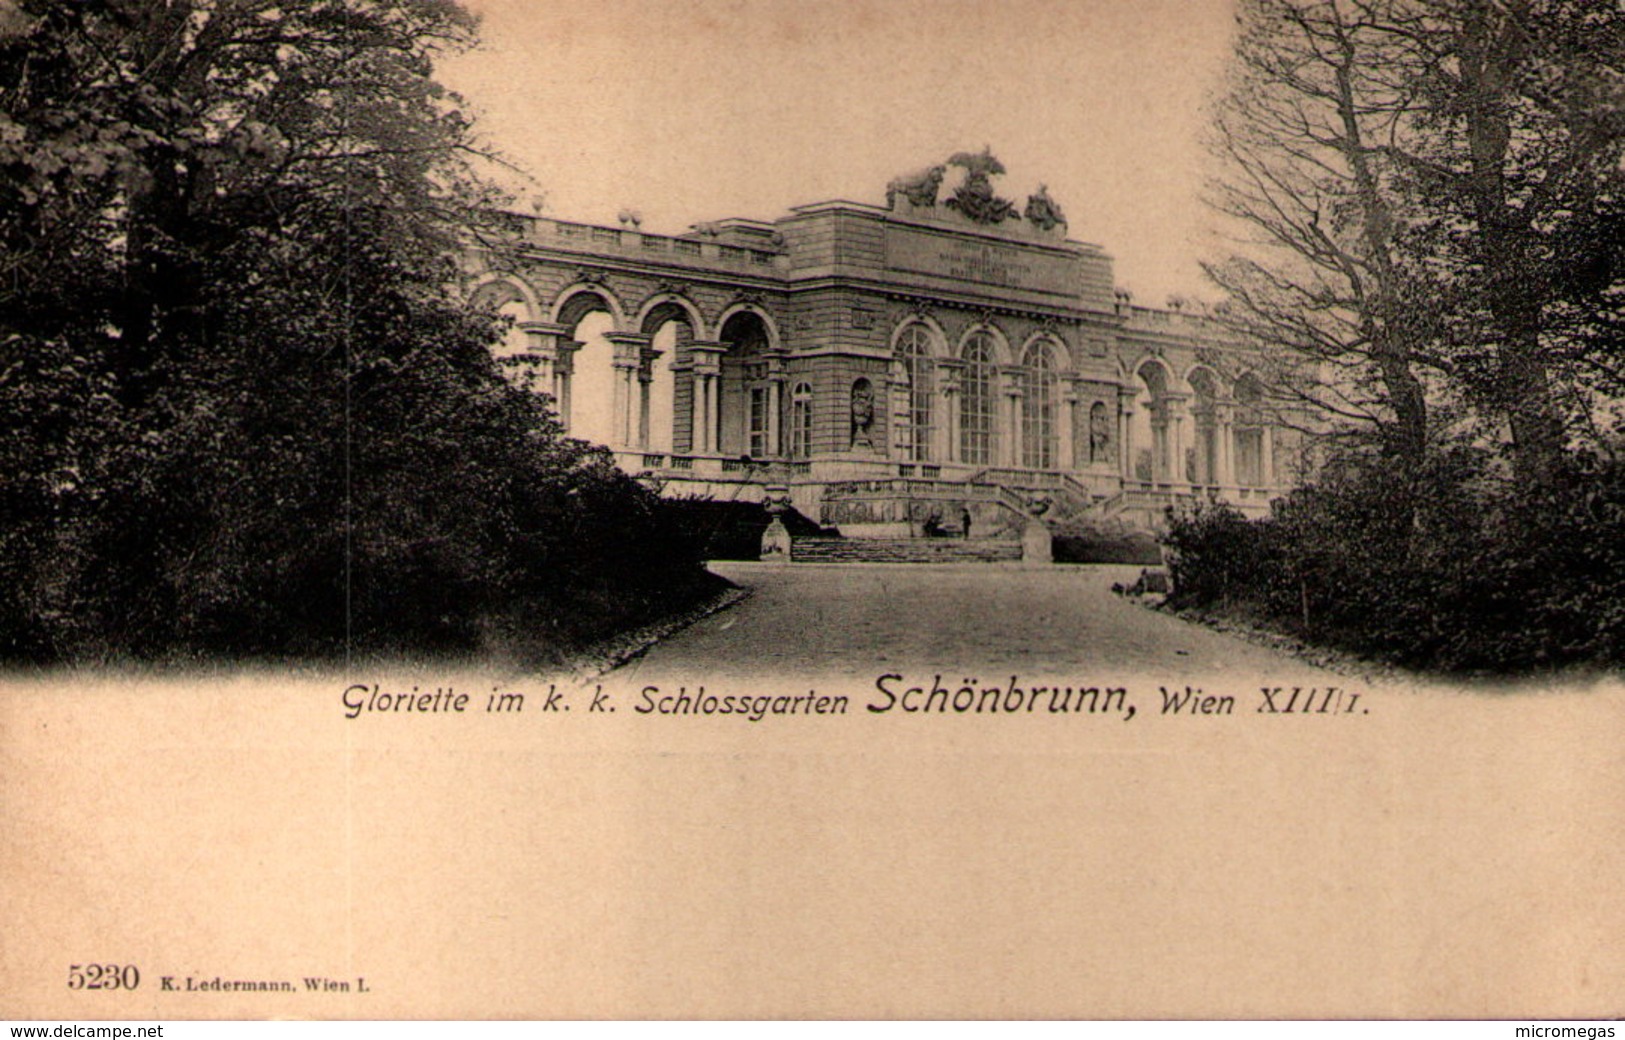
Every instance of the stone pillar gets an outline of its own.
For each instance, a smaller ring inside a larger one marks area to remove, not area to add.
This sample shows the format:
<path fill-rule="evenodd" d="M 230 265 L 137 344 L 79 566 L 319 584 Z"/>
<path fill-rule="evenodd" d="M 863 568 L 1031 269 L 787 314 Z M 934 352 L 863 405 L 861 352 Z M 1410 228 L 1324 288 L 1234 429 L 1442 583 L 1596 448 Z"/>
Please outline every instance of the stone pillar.
<path fill-rule="evenodd" d="M 1076 438 L 1079 427 L 1079 405 L 1080 401 L 1076 377 L 1067 373 L 1059 380 L 1059 413 L 1056 417 L 1056 431 L 1057 445 L 1056 464 L 1059 469 L 1070 472 L 1087 463 L 1087 453 L 1081 461 L 1077 452 Z"/>
<path fill-rule="evenodd" d="M 639 391 L 638 446 L 644 450 L 649 450 L 651 442 L 651 396 L 655 362 L 664 352 L 645 345 L 641 352 L 638 374 Z"/>
<path fill-rule="evenodd" d="M 1005 446 L 997 453 L 998 459 L 996 464 L 1012 467 L 1022 467 L 1024 450 L 1022 405 L 1025 395 L 1025 370 L 1019 366 L 1006 366 L 1000 369 L 1002 396 L 1006 404 L 1005 408 L 1006 420 L 1001 440 L 1005 442 Z"/>
<path fill-rule="evenodd" d="M 1260 487 L 1273 488 L 1276 483 L 1274 468 L 1273 433 L 1273 428 L 1266 423 L 1260 427 Z"/>
<path fill-rule="evenodd" d="M 564 428 L 565 432 L 569 432 L 571 425 L 571 393 L 572 381 L 575 364 L 574 358 L 584 345 L 582 341 L 568 340 L 559 340 L 556 346 L 557 357 L 554 368 L 554 389 L 553 394 L 557 414 Z"/>
<path fill-rule="evenodd" d="M 559 342 L 569 342 L 569 329 L 563 325 L 546 322 L 521 322 L 518 327 L 525 333 L 527 341 L 527 355 L 534 360 L 538 390 L 555 397 L 555 411 L 559 410 L 556 391 L 556 377 L 555 372 L 559 357 Z"/>
<path fill-rule="evenodd" d="M 1177 392 L 1167 392 L 1164 396 L 1164 415 L 1168 430 L 1170 465 L 1169 483 L 1188 486 L 1187 456 L 1191 441 L 1189 429 L 1189 394 Z"/>
<path fill-rule="evenodd" d="M 707 430 L 708 450 L 713 453 L 721 453 L 722 431 L 721 427 L 722 417 L 720 405 L 721 381 L 720 372 L 708 376 L 706 385 L 708 426 Z"/>
<path fill-rule="evenodd" d="M 770 458 L 780 458 L 784 454 L 782 440 L 782 417 L 785 385 L 788 377 L 784 369 L 785 361 L 782 355 L 770 354 L 767 358 L 767 379 L 766 452 Z"/>
<path fill-rule="evenodd" d="M 792 540 L 782 520 L 782 515 L 791 507 L 791 496 L 788 486 L 775 484 L 767 487 L 764 492 L 764 506 L 771 520 L 764 532 L 760 545 L 759 558 L 764 561 L 790 562 L 792 550 Z"/>
<path fill-rule="evenodd" d="M 1234 457 L 1234 405 L 1228 401 L 1218 401 L 1214 406 L 1215 461 L 1216 467 L 1214 482 L 1226 488 L 1235 486 Z"/>
<path fill-rule="evenodd" d="M 1052 533 L 1046 523 L 1035 517 L 1027 517 L 1022 532 L 1022 563 L 1026 566 L 1047 566 L 1053 562 L 1053 548 Z"/>
<path fill-rule="evenodd" d="M 1132 387 L 1118 387 L 1118 428 L 1117 447 L 1120 477 L 1126 481 L 1135 479 L 1134 458 L 1136 447 L 1133 442 L 1133 411 L 1136 406 L 1137 394 Z"/>
<path fill-rule="evenodd" d="M 718 406 L 720 398 L 721 357 L 728 351 L 727 345 L 719 342 L 694 340 L 690 345 L 693 362 L 692 368 L 694 384 L 693 399 L 693 452 L 697 454 L 715 454 L 719 449 L 720 438 Z"/>
<path fill-rule="evenodd" d="M 959 399 L 960 389 L 960 378 L 959 365 L 955 362 L 937 361 L 939 400 L 942 412 L 941 421 L 935 423 L 938 450 L 934 452 L 933 458 L 945 461 L 957 461 L 960 457 L 959 433 L 960 429 Z"/>
<path fill-rule="evenodd" d="M 613 447 L 628 449 L 638 446 L 639 413 L 642 409 L 638 390 L 643 351 L 649 347 L 651 337 L 645 334 L 620 332 L 607 332 L 604 337 L 611 345 L 613 353 L 612 363 L 614 372 L 612 429 Z"/>

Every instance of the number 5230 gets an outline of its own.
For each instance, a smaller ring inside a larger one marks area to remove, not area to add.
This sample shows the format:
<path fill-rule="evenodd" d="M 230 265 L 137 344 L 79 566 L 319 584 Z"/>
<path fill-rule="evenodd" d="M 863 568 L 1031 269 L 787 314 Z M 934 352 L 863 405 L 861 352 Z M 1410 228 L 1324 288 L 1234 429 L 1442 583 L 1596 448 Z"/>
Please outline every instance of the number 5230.
<path fill-rule="evenodd" d="M 68 976 L 68 988 L 72 990 L 134 990 L 139 986 L 140 972 L 136 965 L 95 964 L 83 965 L 69 965 Z"/>

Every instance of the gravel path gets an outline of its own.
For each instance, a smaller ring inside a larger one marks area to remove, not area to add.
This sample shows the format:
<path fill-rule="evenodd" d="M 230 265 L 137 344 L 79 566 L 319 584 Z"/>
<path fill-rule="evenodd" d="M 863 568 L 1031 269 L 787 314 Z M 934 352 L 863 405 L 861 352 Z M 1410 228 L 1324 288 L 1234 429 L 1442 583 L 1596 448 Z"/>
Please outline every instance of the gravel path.
<path fill-rule="evenodd" d="M 1139 568 L 1116 566 L 1025 568 L 990 565 L 774 565 L 715 563 L 712 569 L 751 591 L 749 598 L 674 635 L 613 674 L 621 680 L 789 675 L 844 679 L 870 678 L 885 671 L 955 673 L 947 681 L 974 676 L 988 679 L 1012 670 L 1026 676 L 1113 679 L 1151 675 L 1166 683 L 1207 682 L 1221 676 L 1289 683 L 1345 684 L 1347 680 L 1278 651 L 1148 610 L 1109 591 L 1113 581 L 1131 581 Z"/>

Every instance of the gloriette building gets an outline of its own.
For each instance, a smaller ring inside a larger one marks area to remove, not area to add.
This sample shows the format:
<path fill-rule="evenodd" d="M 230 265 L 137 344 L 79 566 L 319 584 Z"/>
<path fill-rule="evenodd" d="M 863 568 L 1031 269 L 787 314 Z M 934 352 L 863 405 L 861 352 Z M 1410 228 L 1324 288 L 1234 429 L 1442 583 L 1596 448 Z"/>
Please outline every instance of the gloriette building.
<path fill-rule="evenodd" d="M 634 214 L 609 227 L 514 214 L 507 242 L 476 255 L 476 299 L 515 315 L 508 359 L 536 389 L 549 393 L 570 433 L 608 445 L 624 469 L 657 481 L 666 493 L 783 504 L 848 537 L 1000 537 L 1038 521 L 1092 518 L 1156 527 L 1166 504 L 1200 495 L 1225 500 L 1253 514 L 1293 482 L 1297 436 L 1268 420 L 1260 348 L 1229 336 L 1218 322 L 1192 307 L 1146 308 L 1114 288 L 1111 259 L 1099 246 L 1070 238 L 1063 211 L 1041 186 L 1022 207 L 995 194 L 992 179 L 1004 170 L 987 151 L 964 154 L 888 186 L 885 206 L 836 200 L 800 206 L 773 222 L 729 218 L 672 237 L 643 233 Z"/>

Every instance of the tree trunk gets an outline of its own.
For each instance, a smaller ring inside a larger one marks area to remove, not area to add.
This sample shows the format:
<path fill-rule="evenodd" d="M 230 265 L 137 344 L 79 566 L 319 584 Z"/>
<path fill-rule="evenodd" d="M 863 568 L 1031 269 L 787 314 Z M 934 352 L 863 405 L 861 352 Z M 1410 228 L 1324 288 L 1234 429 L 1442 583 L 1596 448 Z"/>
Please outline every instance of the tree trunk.
<path fill-rule="evenodd" d="M 1511 73 L 1520 59 L 1522 45 L 1518 20 L 1527 5 L 1513 3 L 1499 26 L 1492 22 L 1489 0 L 1468 0 L 1464 7 L 1460 68 L 1470 165 L 1466 183 L 1479 231 L 1477 256 L 1483 275 L 1486 308 L 1497 331 L 1495 365 L 1486 398 L 1507 420 L 1513 442 L 1513 463 L 1521 478 L 1536 479 L 1551 469 L 1566 442 L 1564 427 L 1551 390 L 1550 375 L 1541 346 L 1542 289 L 1531 268 L 1534 232 L 1523 208 L 1509 205 L 1505 167 L 1513 137 L 1510 110 Z"/>
<path fill-rule="evenodd" d="M 1392 260 L 1391 251 L 1394 220 L 1371 167 L 1358 114 L 1352 77 L 1357 58 L 1353 43 L 1338 24 L 1341 60 L 1335 70 L 1338 94 L 1337 107 L 1343 126 L 1343 150 L 1353 176 L 1361 217 L 1361 232 L 1375 289 L 1368 297 L 1364 321 L 1375 361 L 1393 416 L 1392 425 L 1382 431 L 1385 450 L 1410 474 L 1419 469 L 1426 448 L 1428 409 L 1423 387 L 1412 367 L 1412 346 L 1406 333 L 1408 325 L 1400 312 L 1399 274 Z"/>

